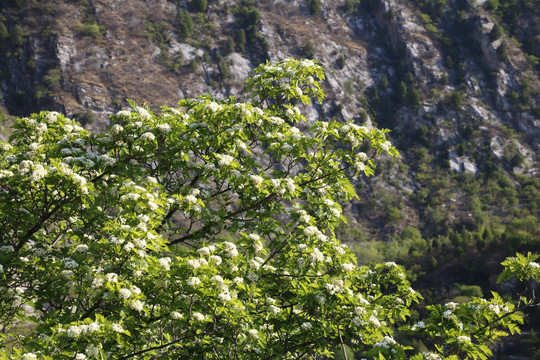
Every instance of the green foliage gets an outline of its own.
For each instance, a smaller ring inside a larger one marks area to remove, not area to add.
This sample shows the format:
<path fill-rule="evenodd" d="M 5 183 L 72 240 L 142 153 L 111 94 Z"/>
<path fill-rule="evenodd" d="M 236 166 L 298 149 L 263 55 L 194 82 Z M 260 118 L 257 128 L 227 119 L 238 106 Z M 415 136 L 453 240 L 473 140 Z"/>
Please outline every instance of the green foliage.
<path fill-rule="evenodd" d="M 91 124 L 95 121 L 95 117 L 93 112 L 89 109 L 86 109 L 84 113 L 80 118 L 80 122 L 84 125 Z"/>
<path fill-rule="evenodd" d="M 230 75 L 229 66 L 225 58 L 218 56 L 217 61 L 218 59 L 218 65 L 220 73 L 221 79 L 222 81 L 228 78 L 229 78 Z"/>
<path fill-rule="evenodd" d="M 338 69 L 342 69 L 344 68 L 346 64 L 346 60 L 344 56 L 342 55 L 341 55 L 337 58 L 336 63 Z"/>
<path fill-rule="evenodd" d="M 159 46 L 162 47 L 165 45 L 166 37 L 165 28 L 166 30 L 166 25 L 167 24 L 163 23 L 160 24 L 149 21 L 146 25 L 146 37 L 150 40 L 154 42 Z"/>
<path fill-rule="evenodd" d="M 192 35 L 194 31 L 194 24 L 191 15 L 187 11 L 183 11 L 178 8 L 177 16 L 178 26 L 178 30 L 179 36 L 182 41 L 188 40 Z"/>
<path fill-rule="evenodd" d="M 403 81 L 401 81 L 398 86 L 396 94 L 397 101 L 400 103 L 403 103 L 407 97 L 407 84 Z"/>
<path fill-rule="evenodd" d="M 501 61 L 506 61 L 508 57 L 508 46 L 506 42 L 504 41 L 502 41 L 498 48 L 496 50 L 497 55 Z"/>
<path fill-rule="evenodd" d="M 406 98 L 406 100 L 407 104 L 414 107 L 418 107 L 422 102 L 421 101 L 419 92 L 412 86 L 407 89 Z"/>
<path fill-rule="evenodd" d="M 236 34 L 236 49 L 241 53 L 245 53 L 246 37 L 246 35 L 244 29 L 240 29 Z"/>
<path fill-rule="evenodd" d="M 3 44 L 9 37 L 9 33 L 7 28 L 4 23 L 0 21 L 0 44 Z"/>
<path fill-rule="evenodd" d="M 449 94 L 445 97 L 444 102 L 449 108 L 453 110 L 458 111 L 461 109 L 464 104 L 464 93 L 458 90 L 454 90 Z"/>
<path fill-rule="evenodd" d="M 60 84 L 62 77 L 61 70 L 57 68 L 53 68 L 55 69 L 49 69 L 46 74 L 43 78 L 43 82 L 46 84 L 49 89 L 52 89 L 60 85 Z"/>
<path fill-rule="evenodd" d="M 226 43 L 225 46 L 225 55 L 227 55 L 234 52 L 235 50 L 235 46 L 234 39 L 231 37 L 227 37 Z"/>
<path fill-rule="evenodd" d="M 346 0 L 345 5 L 345 11 L 350 14 L 356 12 L 357 6 L 359 5 L 360 1 L 358 0 Z"/>
<path fill-rule="evenodd" d="M 25 35 L 23 27 L 19 24 L 15 24 L 11 31 L 10 37 L 10 41 L 12 45 L 13 46 L 19 48 L 24 44 L 25 39 Z"/>
<path fill-rule="evenodd" d="M 207 0 L 191 0 L 189 4 L 190 10 L 196 12 L 206 12 L 207 10 L 208 4 Z"/>
<path fill-rule="evenodd" d="M 308 9 L 311 15 L 320 15 L 321 13 L 321 1 L 319 0 L 307 0 L 308 2 Z"/>
<path fill-rule="evenodd" d="M 96 40 L 100 40 L 102 36 L 102 32 L 100 26 L 96 23 L 79 23 L 77 26 L 77 31 L 78 31 L 80 35 L 85 36 L 91 37 Z"/>
<path fill-rule="evenodd" d="M 103 134 L 91 134 L 74 121 L 56 112 L 44 112 L 16 120 L 9 143 L 0 143 L 0 289 L 0 318 L 3 328 L 0 357 L 4 359 L 155 359 L 254 359 L 320 357 L 343 345 L 369 359 L 419 359 L 425 356 L 395 340 L 396 330 L 422 337 L 431 353 L 448 358 L 476 358 L 491 355 L 487 345 L 516 330 L 523 319 L 517 308 L 494 293 L 490 300 L 473 298 L 469 303 L 430 306 L 427 319 L 412 326 L 404 325 L 420 295 L 412 289 L 402 267 L 392 262 L 360 267 L 350 249 L 336 239 L 334 231 L 345 220 L 340 202 L 358 198 L 348 177 L 374 174 L 375 162 L 383 154 L 398 157 L 397 149 L 386 139 L 387 130 L 369 129 L 351 122 L 319 121 L 301 128 L 296 124 L 307 121 L 295 104 L 324 100 L 322 67 L 310 60 L 288 60 L 275 64 L 262 64 L 248 81 L 246 92 L 252 96 L 244 103 L 232 97 L 220 100 L 207 95 L 179 101 L 179 108 L 163 108 L 159 116 L 131 101 L 132 110 L 122 110 L 111 116 L 112 126 Z M 412 256 L 427 250 L 427 243 L 413 227 L 405 229 L 399 241 L 409 243 Z M 10 333 L 23 320 L 30 330 L 25 333 Z M 365 245 L 379 255 L 379 241 Z M 528 281 L 527 274 L 517 268 L 519 280 Z M 427 220 L 442 212 L 439 206 Z M 510 269 L 501 280 L 512 277 Z M 521 304 L 534 306 L 529 299 Z M 529 274 L 537 280 L 538 271 Z"/>
<path fill-rule="evenodd" d="M 309 38 L 305 43 L 303 47 L 303 54 L 305 58 L 309 59 L 313 59 L 315 55 L 315 50 L 312 42 Z"/>
<path fill-rule="evenodd" d="M 501 37 L 502 33 L 502 27 L 495 23 L 492 28 L 492 29 L 489 34 L 490 40 L 493 41 L 497 40 Z"/>
<path fill-rule="evenodd" d="M 389 84 L 388 79 L 385 77 L 383 77 L 379 83 L 379 88 L 383 91 L 387 89 Z"/>

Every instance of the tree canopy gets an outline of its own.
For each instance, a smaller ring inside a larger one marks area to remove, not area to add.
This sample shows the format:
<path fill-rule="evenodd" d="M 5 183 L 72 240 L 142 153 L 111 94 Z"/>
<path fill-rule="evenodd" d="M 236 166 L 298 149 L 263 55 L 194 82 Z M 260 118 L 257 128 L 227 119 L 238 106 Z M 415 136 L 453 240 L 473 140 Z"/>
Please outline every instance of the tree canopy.
<path fill-rule="evenodd" d="M 335 227 L 343 221 L 341 203 L 356 196 L 350 177 L 372 175 L 379 155 L 399 155 L 386 136 L 387 132 L 349 122 L 321 121 L 309 124 L 295 105 L 325 98 L 319 82 L 324 79 L 323 69 L 310 59 L 260 65 L 246 87 L 251 97 L 246 103 L 233 98 L 217 99 L 207 96 L 181 100 L 178 108 L 165 108 L 158 114 L 136 104 L 111 116 L 112 125 L 105 134 L 90 134 L 75 121 L 55 112 L 44 112 L 17 120 L 9 142 L 0 144 L 0 359 L 306 359 L 331 354 L 331 349 L 346 345 L 370 359 L 441 359 L 484 358 L 490 354 L 489 343 L 515 330 L 522 319 L 514 306 L 495 294 L 491 300 L 476 298 L 469 303 L 430 306 L 428 318 L 412 326 L 406 326 L 411 307 L 421 296 L 412 289 L 402 267 L 391 262 L 370 267 L 357 266 L 353 253 L 333 235 Z M 508 259 L 502 281 L 514 276 L 526 282 L 540 277 L 534 254 Z M 425 338 L 431 351 L 416 355 L 393 338 L 398 329 Z"/>

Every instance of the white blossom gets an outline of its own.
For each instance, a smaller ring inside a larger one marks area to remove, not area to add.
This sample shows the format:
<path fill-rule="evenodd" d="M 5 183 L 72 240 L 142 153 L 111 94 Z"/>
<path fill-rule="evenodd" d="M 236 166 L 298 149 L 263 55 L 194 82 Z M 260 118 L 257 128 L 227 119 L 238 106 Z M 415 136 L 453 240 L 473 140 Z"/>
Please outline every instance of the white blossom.
<path fill-rule="evenodd" d="M 310 260 L 312 263 L 316 263 L 324 261 L 325 258 L 323 253 L 317 248 L 313 248 L 313 250 L 311 254 L 309 256 Z"/>
<path fill-rule="evenodd" d="M 119 296 L 123 299 L 128 299 L 132 294 L 130 290 L 126 288 L 121 288 L 119 291 Z"/>
<path fill-rule="evenodd" d="M 81 328 L 78 326 L 71 326 L 67 329 L 67 331 L 66 333 L 68 337 L 74 338 L 78 337 L 81 333 Z"/>
<path fill-rule="evenodd" d="M 139 311 L 139 312 L 143 310 L 144 305 L 142 301 L 138 300 L 134 300 L 129 303 L 129 307 L 133 309 L 134 310 Z"/>
<path fill-rule="evenodd" d="M 194 312 L 192 316 L 195 320 L 199 321 L 203 321 L 205 320 L 205 316 L 202 314 L 198 312 Z"/>
<path fill-rule="evenodd" d="M 197 277 L 191 277 L 187 280 L 187 284 L 190 286 L 194 287 L 200 284 L 201 282 L 201 280 Z"/>
<path fill-rule="evenodd" d="M 149 132 L 146 132 L 142 134 L 140 138 L 142 139 L 140 140 L 146 140 L 151 141 L 155 140 L 155 135 L 153 133 Z"/>
<path fill-rule="evenodd" d="M 386 151 L 388 151 L 390 149 L 391 145 L 392 144 L 388 141 L 383 142 L 380 146 L 381 148 L 382 149 Z"/>
<path fill-rule="evenodd" d="M 141 119 L 146 120 L 150 120 L 151 118 L 151 116 L 149 112 L 145 109 L 141 107 L 136 107 L 135 109 L 139 115 Z"/>
<path fill-rule="evenodd" d="M 174 311 L 170 313 L 171 317 L 171 318 L 177 320 L 183 318 L 183 315 L 180 313 L 176 311 Z"/>
<path fill-rule="evenodd" d="M 123 328 L 120 324 L 116 323 L 113 323 L 111 326 L 111 328 L 114 332 L 121 333 L 125 330 Z"/>
<path fill-rule="evenodd" d="M 170 257 L 163 257 L 158 260 L 160 266 L 166 270 L 170 270 L 170 265 L 171 261 L 172 261 Z"/>

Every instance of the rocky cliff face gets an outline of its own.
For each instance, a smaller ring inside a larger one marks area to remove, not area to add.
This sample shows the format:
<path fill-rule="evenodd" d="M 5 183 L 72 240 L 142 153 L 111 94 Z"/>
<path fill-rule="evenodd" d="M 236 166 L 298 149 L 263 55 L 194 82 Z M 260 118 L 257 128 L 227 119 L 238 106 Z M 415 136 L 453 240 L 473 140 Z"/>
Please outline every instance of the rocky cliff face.
<path fill-rule="evenodd" d="M 194 11 L 193 1 L 137 0 L 51 0 L 39 1 L 5 2 L 0 19 L 11 34 L 2 44 L 0 88 L 3 102 L 17 116 L 42 109 L 59 110 L 71 116 L 76 116 L 92 131 L 103 131 L 108 125 L 107 115 L 127 105 L 125 99 L 130 98 L 156 109 L 161 105 L 173 106 L 178 99 L 208 93 L 221 97 L 238 93 L 252 68 L 264 59 L 279 60 L 289 57 L 315 57 L 327 70 L 326 90 L 329 96 L 325 105 L 305 108 L 309 120 L 332 117 L 392 128 L 394 140 L 402 150 L 401 164 L 389 163 L 390 171 L 359 186 L 361 192 L 395 198 L 402 215 L 390 226 L 380 226 L 389 222 L 388 204 L 376 200 L 374 215 L 364 216 L 366 208 L 356 203 L 347 208 L 365 231 L 392 235 L 409 225 L 418 226 L 423 223 L 426 231 L 436 234 L 424 218 L 426 209 L 433 206 L 446 214 L 442 222 L 456 223 L 471 216 L 471 206 L 462 190 L 446 183 L 448 206 L 419 202 L 419 194 L 429 185 L 418 175 L 427 172 L 435 178 L 448 169 L 456 173 L 479 174 L 494 167 L 510 174 L 524 174 L 529 177 L 539 176 L 540 105 L 538 72 L 530 64 L 522 50 L 504 34 L 495 40 L 491 34 L 495 20 L 478 2 L 444 1 L 436 16 L 427 17 L 422 6 L 427 2 L 384 0 L 360 1 L 322 0 L 320 9 L 310 14 L 306 1 L 251 1 L 213 0 L 203 12 Z M 12 39 L 17 24 L 23 28 L 22 39 Z"/>

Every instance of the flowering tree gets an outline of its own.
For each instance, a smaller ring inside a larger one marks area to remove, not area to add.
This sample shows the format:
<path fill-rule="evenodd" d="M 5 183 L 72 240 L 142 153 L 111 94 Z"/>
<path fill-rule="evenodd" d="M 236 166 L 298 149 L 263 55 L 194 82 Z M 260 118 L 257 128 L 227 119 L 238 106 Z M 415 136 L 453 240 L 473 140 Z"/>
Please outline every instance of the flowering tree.
<path fill-rule="evenodd" d="M 353 253 L 335 238 L 332 231 L 343 220 L 340 203 L 356 196 L 348 177 L 372 174 L 378 154 L 399 155 L 386 138 L 386 130 L 369 129 L 355 124 L 319 121 L 302 131 L 296 126 L 306 121 L 294 104 L 325 97 L 318 83 L 324 78 L 323 69 L 312 61 L 289 60 L 278 64 L 260 66 L 247 86 L 253 96 L 248 103 L 229 98 L 221 101 L 207 96 L 181 101 L 178 109 L 164 108 L 160 116 L 136 105 L 111 116 L 112 125 L 106 134 L 93 135 L 59 113 L 45 112 L 17 120 L 9 143 L 0 143 L 0 359 L 308 359 L 346 345 L 363 352 L 366 358 L 402 359 L 413 355 L 392 336 L 409 314 L 409 306 L 420 298 L 406 279 L 402 267 L 390 262 L 370 268 L 356 266 Z M 490 300 L 476 299 L 469 303 L 432 306 L 430 317 L 409 330 L 425 338 L 433 352 L 415 355 L 415 359 L 455 359 L 490 355 L 489 343 L 506 334 L 500 329 L 515 330 L 522 317 L 496 295 Z M 540 277 L 533 255 L 509 261 L 505 278 L 518 273 L 522 280 Z"/>

